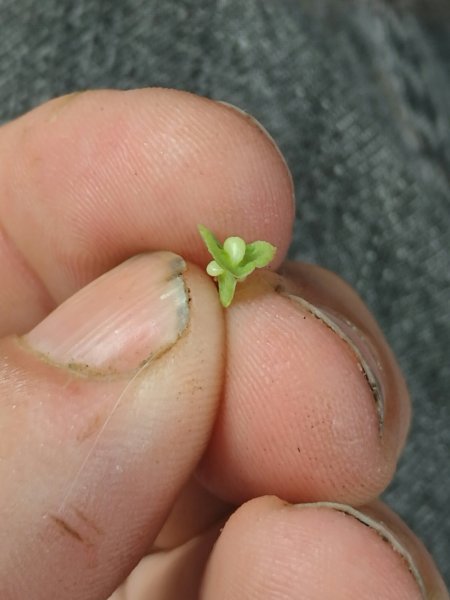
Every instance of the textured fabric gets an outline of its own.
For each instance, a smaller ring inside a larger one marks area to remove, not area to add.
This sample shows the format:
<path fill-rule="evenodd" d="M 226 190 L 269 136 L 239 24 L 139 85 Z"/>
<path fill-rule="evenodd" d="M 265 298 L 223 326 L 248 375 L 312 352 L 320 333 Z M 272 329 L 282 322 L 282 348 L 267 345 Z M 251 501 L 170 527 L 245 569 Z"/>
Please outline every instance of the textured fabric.
<path fill-rule="evenodd" d="M 317 262 L 337 272 L 354 285 L 376 315 L 399 358 L 411 390 L 415 414 L 410 439 L 395 480 L 385 497 L 425 542 L 450 582 L 450 403 L 450 363 L 448 353 L 450 342 L 450 6 L 447 1 L 283 0 L 268 2 L 257 0 L 123 0 L 117 3 L 98 0 L 0 0 L 0 119 L 4 121 L 53 96 L 81 88 L 106 87 L 167 86 L 186 89 L 237 104 L 259 118 L 277 140 L 288 159 L 297 187 L 298 213 L 291 256 Z"/>

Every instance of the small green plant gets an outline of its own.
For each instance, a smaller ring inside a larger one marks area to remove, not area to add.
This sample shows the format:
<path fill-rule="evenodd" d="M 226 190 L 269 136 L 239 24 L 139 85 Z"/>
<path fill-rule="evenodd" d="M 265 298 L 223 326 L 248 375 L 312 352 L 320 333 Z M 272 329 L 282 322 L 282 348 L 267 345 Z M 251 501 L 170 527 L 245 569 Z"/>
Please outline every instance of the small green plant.
<path fill-rule="evenodd" d="M 242 238 L 236 236 L 228 237 L 224 242 L 222 246 L 211 231 L 202 225 L 198 225 L 199 232 L 207 248 L 213 259 L 207 266 L 206 270 L 208 274 L 216 279 L 218 283 L 220 301 L 224 307 L 229 307 L 233 299 L 237 282 L 245 280 L 255 269 L 264 267 L 272 261 L 276 251 L 276 247 L 265 241 L 255 241 L 247 244 Z"/>

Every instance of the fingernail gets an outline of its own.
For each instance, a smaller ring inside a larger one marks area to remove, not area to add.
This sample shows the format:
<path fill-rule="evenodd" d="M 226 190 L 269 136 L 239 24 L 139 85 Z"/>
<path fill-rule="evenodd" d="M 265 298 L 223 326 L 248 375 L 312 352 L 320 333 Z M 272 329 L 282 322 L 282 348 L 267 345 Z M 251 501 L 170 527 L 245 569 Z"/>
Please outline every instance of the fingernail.
<path fill-rule="evenodd" d="M 72 101 L 79 97 L 81 95 L 87 92 L 82 90 L 78 90 L 73 92 L 72 92 L 56 98 L 50 101 L 48 106 L 50 108 L 48 120 L 51 123 L 57 120 L 63 110 L 72 103 Z"/>
<path fill-rule="evenodd" d="M 286 160 L 279 147 L 275 140 L 265 127 L 252 115 L 244 110 L 228 102 L 220 100 L 216 100 L 216 102 L 237 113 L 246 119 L 250 123 L 263 133 L 265 137 L 269 139 L 277 152 L 283 163 L 289 175 L 291 184 L 293 205 L 295 210 L 296 206 L 294 186 L 292 175 Z"/>
<path fill-rule="evenodd" d="M 264 126 L 254 116 L 242 109 L 228 102 L 220 100 L 217 100 L 216 102 L 226 107 L 242 116 L 263 133 L 273 144 L 277 150 L 280 154 L 285 163 L 285 160 L 279 149 L 277 144 L 272 136 Z"/>
<path fill-rule="evenodd" d="M 367 338 L 357 327 L 344 317 L 327 308 L 322 307 L 318 308 L 299 296 L 288 294 L 288 297 L 319 319 L 343 340 L 347 343 L 357 359 L 359 367 L 363 374 L 371 390 L 375 402 L 378 418 L 380 435 L 382 434 L 384 422 L 384 391 L 382 383 L 382 367 L 375 352 Z"/>
<path fill-rule="evenodd" d="M 325 501 L 323 502 L 308 503 L 293 505 L 300 508 L 308 507 L 317 508 L 329 508 L 346 514 L 354 518 L 363 524 L 374 530 L 384 541 L 388 542 L 395 552 L 397 552 L 405 561 L 409 571 L 413 576 L 419 588 L 423 598 L 426 599 L 427 595 L 425 583 L 416 564 L 412 556 L 392 531 L 384 523 L 373 518 L 349 505 Z"/>
<path fill-rule="evenodd" d="M 100 374 L 126 372 L 137 368 L 173 345 L 186 328 L 189 318 L 188 296 L 182 275 L 186 267 L 182 258 L 169 252 L 156 252 L 140 255 L 128 260 L 91 283 L 63 303 L 30 332 L 24 339 L 27 344 L 50 360 L 80 372 L 96 370 Z"/>

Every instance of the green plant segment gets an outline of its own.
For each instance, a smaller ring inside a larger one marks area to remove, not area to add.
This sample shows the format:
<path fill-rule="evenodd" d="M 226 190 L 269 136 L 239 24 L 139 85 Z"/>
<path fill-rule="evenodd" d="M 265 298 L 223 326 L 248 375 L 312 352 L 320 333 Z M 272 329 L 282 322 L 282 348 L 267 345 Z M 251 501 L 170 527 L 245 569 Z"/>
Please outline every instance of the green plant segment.
<path fill-rule="evenodd" d="M 265 241 L 255 241 L 247 244 L 242 238 L 236 236 L 228 237 L 221 246 L 212 232 L 203 225 L 198 225 L 199 232 L 207 248 L 213 259 L 207 266 L 206 272 L 218 281 L 220 301 L 224 307 L 228 307 L 233 299 L 237 282 L 245 280 L 255 269 L 264 267 L 272 261 L 276 251 L 276 247 Z"/>

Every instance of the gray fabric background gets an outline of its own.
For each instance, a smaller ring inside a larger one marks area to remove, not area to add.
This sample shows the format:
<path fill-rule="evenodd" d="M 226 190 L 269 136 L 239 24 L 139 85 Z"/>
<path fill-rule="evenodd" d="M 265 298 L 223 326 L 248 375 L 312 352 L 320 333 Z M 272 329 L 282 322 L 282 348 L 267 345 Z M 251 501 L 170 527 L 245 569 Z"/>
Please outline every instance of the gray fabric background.
<path fill-rule="evenodd" d="M 355 286 L 377 316 L 399 358 L 411 389 L 415 415 L 411 436 L 394 482 L 384 497 L 422 537 L 450 583 L 450 402 L 450 285 L 450 3 L 446 0 L 401 1 L 331 0 L 120 0 L 0 0 L 0 119 L 4 121 L 53 96 L 81 88 L 161 85 L 186 89 L 237 104 L 261 120 L 280 144 L 293 172 L 297 188 L 298 214 L 291 256 L 318 262 L 342 275 Z"/>

